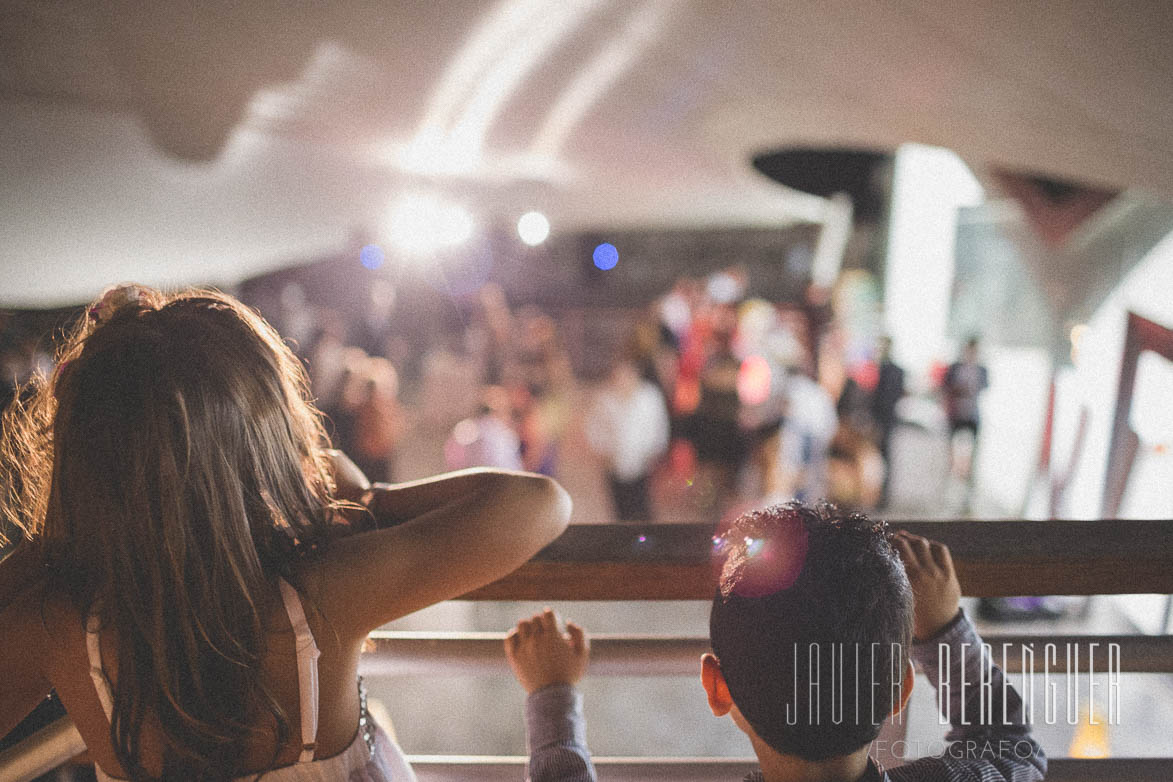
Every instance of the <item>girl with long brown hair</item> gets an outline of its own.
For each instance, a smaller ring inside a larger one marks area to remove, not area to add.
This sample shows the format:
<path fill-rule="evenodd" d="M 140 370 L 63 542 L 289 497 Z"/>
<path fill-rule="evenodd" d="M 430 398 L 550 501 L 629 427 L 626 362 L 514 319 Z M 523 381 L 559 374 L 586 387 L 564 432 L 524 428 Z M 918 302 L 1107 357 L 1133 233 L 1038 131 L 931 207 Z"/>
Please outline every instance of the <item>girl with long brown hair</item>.
<path fill-rule="evenodd" d="M 53 376 L 35 381 L 28 401 L 7 411 L 0 441 L 0 509 L 24 534 L 42 565 L 15 598 L 0 606 L 0 735 L 4 735 L 54 687 L 85 741 L 102 780 L 353 779 L 375 781 L 413 777 L 396 745 L 370 722 L 357 678 L 358 657 L 367 633 L 388 621 L 495 580 L 515 569 L 561 532 L 569 518 L 569 498 L 556 483 L 540 476 L 502 471 L 469 471 L 393 487 L 379 501 L 401 524 L 343 537 L 336 533 L 365 509 L 338 500 L 320 417 L 308 401 L 303 369 L 270 325 L 231 297 L 203 289 L 170 295 L 129 285 L 111 290 L 90 308 L 61 351 Z"/>

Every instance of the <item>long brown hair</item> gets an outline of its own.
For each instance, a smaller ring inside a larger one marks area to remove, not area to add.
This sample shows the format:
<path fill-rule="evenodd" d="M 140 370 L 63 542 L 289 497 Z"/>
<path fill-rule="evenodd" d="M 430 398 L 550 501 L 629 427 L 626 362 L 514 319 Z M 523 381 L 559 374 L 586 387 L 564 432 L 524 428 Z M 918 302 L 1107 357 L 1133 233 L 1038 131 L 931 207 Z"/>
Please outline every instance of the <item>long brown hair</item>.
<path fill-rule="evenodd" d="M 110 736 L 119 762 L 134 781 L 156 779 L 140 762 L 144 721 L 160 729 L 164 738 L 163 779 L 222 780 L 239 775 L 247 741 L 270 714 L 278 727 L 274 761 L 290 735 L 289 720 L 259 677 L 265 646 L 262 607 L 299 550 L 313 550 L 327 540 L 333 491 L 320 416 L 308 402 L 305 371 L 278 335 L 263 319 L 231 297 L 208 289 L 169 295 L 135 286 L 113 289 L 91 307 L 65 341 L 52 377 L 34 380 L 29 398 L 6 412 L 0 440 L 0 504 L 7 519 L 44 544 L 52 588 L 63 590 L 83 617 L 95 616 L 118 637 L 117 674 Z"/>

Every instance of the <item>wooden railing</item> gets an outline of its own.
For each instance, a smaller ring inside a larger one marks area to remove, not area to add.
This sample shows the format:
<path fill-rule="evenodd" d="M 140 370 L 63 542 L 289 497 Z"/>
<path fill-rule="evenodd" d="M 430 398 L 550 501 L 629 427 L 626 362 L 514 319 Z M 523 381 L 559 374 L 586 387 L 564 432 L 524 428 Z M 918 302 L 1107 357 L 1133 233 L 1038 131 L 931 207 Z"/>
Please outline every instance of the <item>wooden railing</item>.
<path fill-rule="evenodd" d="M 1173 521 L 1102 520 L 1098 521 L 926 521 L 893 523 L 899 527 L 949 545 L 965 595 L 979 597 L 1030 595 L 1173 594 Z M 560 538 L 511 575 L 464 597 L 475 600 L 710 600 L 716 587 L 711 564 L 713 527 L 699 524 L 668 525 L 578 525 L 570 527 Z"/>
<path fill-rule="evenodd" d="M 944 542 L 950 546 L 966 596 L 1173 593 L 1173 521 L 1102 520 L 1088 521 L 907 522 L 895 525 Z M 464 597 L 473 600 L 709 600 L 716 588 L 711 561 L 713 527 L 704 525 L 572 526 L 564 535 L 511 575 Z M 459 672 L 504 673 L 500 633 L 413 633 L 380 631 L 374 634 L 376 651 L 363 657 L 361 667 L 367 675 L 405 675 Z M 704 638 L 600 634 L 592 642 L 592 675 L 645 675 L 695 673 L 697 656 L 708 647 Z M 666 780 L 739 779 L 752 764 L 751 759 L 688 758 L 597 758 L 601 780 Z M 1016 644 L 1008 656 L 1010 671 L 1022 644 L 1079 642 L 1119 643 L 1124 672 L 1173 673 L 1173 636 L 1125 636 L 990 636 L 987 642 Z M 0 782 L 24 781 L 67 760 L 81 750 L 80 738 L 65 719 L 0 755 Z M 1067 782 L 1173 780 L 1173 759 L 1052 759 L 1047 779 Z M 412 757 L 420 782 L 443 779 L 521 780 L 524 757 Z"/>

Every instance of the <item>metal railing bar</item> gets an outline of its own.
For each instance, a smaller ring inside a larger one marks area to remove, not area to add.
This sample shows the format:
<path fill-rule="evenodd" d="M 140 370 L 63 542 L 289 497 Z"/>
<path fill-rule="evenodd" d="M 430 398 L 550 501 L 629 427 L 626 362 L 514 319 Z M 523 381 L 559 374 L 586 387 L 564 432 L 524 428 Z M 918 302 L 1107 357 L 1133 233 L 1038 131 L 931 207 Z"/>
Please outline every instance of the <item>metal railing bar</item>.
<path fill-rule="evenodd" d="M 364 676 L 492 675 L 509 673 L 502 651 L 503 632 L 376 631 L 371 637 L 376 649 L 360 657 L 360 669 Z M 1113 670 L 1130 673 L 1173 673 L 1173 636 L 1045 635 L 996 635 L 985 636 L 996 662 L 1009 673 L 1021 673 L 1024 646 L 1034 652 L 1034 672 L 1041 673 L 1045 667 L 1052 673 L 1060 674 L 1068 671 L 1068 649 L 1078 647 L 1080 673 L 1089 673 L 1088 655 L 1092 653 L 1095 671 L 1107 671 L 1109 644 L 1117 645 L 1119 665 Z M 700 656 L 711 649 L 707 637 L 661 636 L 601 633 L 591 635 L 591 676 L 677 676 L 698 674 Z M 1043 658 L 1049 643 L 1055 645 L 1053 664 Z"/>
<path fill-rule="evenodd" d="M 757 767 L 756 761 L 746 758 L 594 757 L 594 762 L 601 782 L 635 782 L 639 780 L 671 780 L 675 782 L 698 780 L 737 780 Z M 1116 758 L 1094 759 L 1053 758 L 1048 760 L 1047 782 L 1167 782 L 1173 778 L 1173 758 Z M 417 756 L 408 757 L 420 782 L 474 780 L 516 782 L 521 779 L 526 758 L 519 756 L 506 757 L 450 756 Z"/>
<path fill-rule="evenodd" d="M 73 723 L 67 716 L 46 726 L 16 745 L 0 753 L 0 782 L 28 782 L 56 768 L 69 759 L 85 751 L 85 744 Z"/>
<path fill-rule="evenodd" d="M 750 758 L 678 757 L 616 757 L 598 756 L 592 759 L 599 771 L 600 780 L 618 782 L 630 780 L 689 780 L 737 779 L 757 766 Z M 71 720 L 65 717 L 45 728 L 19 745 L 0 754 L 0 782 L 28 782 L 84 751 L 85 747 Z M 1049 782 L 1104 782 L 1122 780 L 1133 782 L 1167 782 L 1173 778 L 1173 758 L 1108 758 L 1092 759 L 1050 758 L 1047 778 Z M 526 762 L 524 756 L 412 755 L 407 757 L 420 782 L 436 780 L 504 780 L 517 781 Z"/>

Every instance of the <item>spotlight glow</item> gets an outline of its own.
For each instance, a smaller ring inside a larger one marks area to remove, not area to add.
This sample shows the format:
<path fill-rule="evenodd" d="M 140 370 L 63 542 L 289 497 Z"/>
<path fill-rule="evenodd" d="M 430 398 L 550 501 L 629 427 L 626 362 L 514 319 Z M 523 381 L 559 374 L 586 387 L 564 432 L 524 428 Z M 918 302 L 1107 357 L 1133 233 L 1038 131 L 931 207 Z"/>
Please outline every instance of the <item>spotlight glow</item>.
<path fill-rule="evenodd" d="M 617 249 L 613 244 L 607 243 L 601 243 L 593 250 L 593 261 L 595 266 L 601 270 L 608 270 L 612 269 L 617 265 L 619 258 L 619 254 Z"/>
<path fill-rule="evenodd" d="M 550 225 L 548 220 L 542 213 L 535 211 L 530 211 L 520 217 L 517 224 L 518 235 L 527 246 L 536 246 L 545 241 L 550 232 Z"/>
<path fill-rule="evenodd" d="M 366 269 L 375 270 L 381 267 L 385 258 L 383 250 L 376 245 L 367 245 L 362 248 L 359 255 L 360 262 Z"/>
<path fill-rule="evenodd" d="M 475 227 L 473 216 L 464 206 L 431 193 L 413 193 L 405 195 L 394 204 L 389 215 L 389 241 L 400 251 L 410 255 L 426 255 L 463 244 L 471 237 Z"/>

